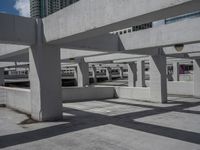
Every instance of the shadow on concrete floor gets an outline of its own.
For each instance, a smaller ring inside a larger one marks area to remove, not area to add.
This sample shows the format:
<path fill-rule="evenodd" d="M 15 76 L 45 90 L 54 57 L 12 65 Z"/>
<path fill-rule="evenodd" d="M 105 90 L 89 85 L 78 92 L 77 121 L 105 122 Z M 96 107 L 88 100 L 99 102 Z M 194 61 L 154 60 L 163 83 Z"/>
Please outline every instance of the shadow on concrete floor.
<path fill-rule="evenodd" d="M 4 148 L 8 147 L 40 140 L 49 138 L 68 133 L 77 131 L 90 128 L 104 125 L 111 124 L 122 127 L 140 131 L 153 134 L 171 138 L 179 140 L 196 144 L 200 144 L 200 134 L 198 133 L 167 127 L 134 121 L 136 119 L 149 116 L 166 113 L 174 111 L 178 112 L 182 112 L 196 114 L 200 114 L 198 111 L 184 110 L 184 109 L 192 107 L 199 106 L 200 102 L 193 102 L 171 101 L 171 103 L 176 103 L 176 106 L 163 107 L 139 104 L 121 102 L 117 102 L 106 100 L 105 102 L 109 103 L 125 105 L 136 106 L 144 108 L 152 108 L 150 109 L 138 112 L 134 112 L 115 116 L 110 116 L 94 113 L 84 111 L 65 107 L 63 107 L 63 112 L 70 114 L 73 116 L 64 117 L 64 123 L 62 124 L 30 131 L 8 135 L 0 136 L 0 148 Z"/>

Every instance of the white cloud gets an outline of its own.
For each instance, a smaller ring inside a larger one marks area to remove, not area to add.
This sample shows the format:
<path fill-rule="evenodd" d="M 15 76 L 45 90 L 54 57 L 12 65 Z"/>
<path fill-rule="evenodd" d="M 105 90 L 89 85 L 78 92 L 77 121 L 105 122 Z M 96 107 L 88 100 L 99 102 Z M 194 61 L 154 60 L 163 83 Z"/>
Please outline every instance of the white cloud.
<path fill-rule="evenodd" d="M 20 16 L 30 17 L 30 0 L 16 0 L 16 2 L 14 6 L 14 8 L 18 11 Z"/>

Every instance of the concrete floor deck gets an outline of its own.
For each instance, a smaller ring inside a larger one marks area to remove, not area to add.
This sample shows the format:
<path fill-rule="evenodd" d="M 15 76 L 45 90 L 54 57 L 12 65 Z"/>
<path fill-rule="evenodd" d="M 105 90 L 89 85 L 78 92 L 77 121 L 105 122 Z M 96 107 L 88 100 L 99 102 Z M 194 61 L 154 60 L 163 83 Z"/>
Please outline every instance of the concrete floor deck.
<path fill-rule="evenodd" d="M 6 108 L 0 108 L 0 149 L 13 150 L 64 150 L 200 150 L 200 99 L 185 97 L 170 96 L 168 104 L 160 104 L 141 102 L 124 99 L 110 99 L 102 101 L 94 101 L 70 103 L 63 104 L 63 110 L 64 120 L 59 122 L 38 123 L 26 124 L 20 124 L 25 120 L 29 118 L 25 115 Z"/>

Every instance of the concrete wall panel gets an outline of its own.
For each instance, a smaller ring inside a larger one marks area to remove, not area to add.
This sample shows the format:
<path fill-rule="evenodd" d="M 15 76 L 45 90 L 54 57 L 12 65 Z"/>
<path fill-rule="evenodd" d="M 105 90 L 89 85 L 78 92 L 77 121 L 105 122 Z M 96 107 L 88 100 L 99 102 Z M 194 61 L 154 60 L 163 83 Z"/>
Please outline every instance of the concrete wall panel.
<path fill-rule="evenodd" d="M 63 102 L 79 101 L 90 100 L 98 100 L 105 99 L 114 98 L 115 92 L 114 88 L 112 87 L 77 87 L 71 88 L 63 88 L 62 91 L 62 96 Z"/>
<path fill-rule="evenodd" d="M 167 90 L 168 88 L 168 94 L 172 94 L 183 95 L 193 95 L 193 82 L 184 81 L 180 81 L 176 82 L 177 81 L 171 81 L 173 82 L 169 82 L 167 83 L 168 87 Z"/>
<path fill-rule="evenodd" d="M 31 107 L 30 90 L 28 89 L 12 88 L 4 87 L 0 87 L 1 95 L 2 96 L 4 97 L 1 97 L 1 101 L 4 101 L 7 106 L 20 111 L 25 113 L 30 114 L 31 112 Z"/>
<path fill-rule="evenodd" d="M 115 87 L 116 91 L 116 93 L 117 97 L 121 98 L 132 99 L 146 101 L 150 101 L 150 90 L 149 88 L 135 87 Z"/>

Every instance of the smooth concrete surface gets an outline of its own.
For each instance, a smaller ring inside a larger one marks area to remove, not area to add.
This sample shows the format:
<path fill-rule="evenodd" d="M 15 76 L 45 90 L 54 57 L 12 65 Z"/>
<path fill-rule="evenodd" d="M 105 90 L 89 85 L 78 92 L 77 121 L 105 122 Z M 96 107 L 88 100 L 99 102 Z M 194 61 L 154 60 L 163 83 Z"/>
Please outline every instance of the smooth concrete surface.
<path fill-rule="evenodd" d="M 200 97 L 200 59 L 197 59 L 193 61 L 194 73 L 193 73 L 194 87 L 193 88 L 194 92 L 194 96 L 199 97 Z"/>
<path fill-rule="evenodd" d="M 119 73 L 120 79 L 123 79 L 124 78 L 124 74 L 123 67 L 119 67 L 118 70 L 119 68 Z"/>
<path fill-rule="evenodd" d="M 27 114 L 31 114 L 31 104 L 30 89 L 13 88 L 5 87 L 0 87 L 1 102 L 2 101 L 4 101 L 4 104 L 6 104 L 6 106 Z"/>
<path fill-rule="evenodd" d="M 95 66 L 92 66 L 91 68 L 93 81 L 95 83 L 97 83 L 97 71 Z"/>
<path fill-rule="evenodd" d="M 146 86 L 145 83 L 145 62 L 142 60 L 138 60 L 136 64 L 137 64 L 137 76 L 136 87 L 145 87 Z"/>
<path fill-rule="evenodd" d="M 0 86 L 3 86 L 5 83 L 4 78 L 5 80 L 4 69 L 5 68 L 0 68 Z"/>
<path fill-rule="evenodd" d="M 88 51 L 89 49 L 91 53 L 92 52 L 96 50 L 98 54 L 98 51 L 103 52 L 103 51 L 108 52 L 114 52 L 119 51 L 121 45 L 117 43 L 121 42 L 120 41 L 117 35 L 106 33 L 107 34 L 100 35 L 96 37 L 88 38 L 81 40 L 73 42 L 67 43 L 65 46 L 65 44 L 62 46 L 61 47 L 74 48 L 75 50 L 78 49 L 83 49 L 83 51 L 86 51 L 86 53 L 83 55 L 87 55 L 87 49 Z M 75 54 L 78 55 L 80 54 Z"/>
<path fill-rule="evenodd" d="M 88 63 L 87 63 L 83 60 L 81 60 L 77 65 L 76 72 L 77 70 L 77 77 L 78 87 L 84 87 L 89 85 L 89 68 Z"/>
<path fill-rule="evenodd" d="M 60 53 L 60 49 L 56 47 L 52 46 L 46 45 L 43 40 L 44 36 L 41 34 L 43 31 L 42 24 L 41 19 L 37 20 L 37 44 L 36 44 L 32 46 L 31 47 L 29 51 L 30 71 L 30 77 L 29 75 L 30 80 L 31 96 L 31 117 L 39 121 L 44 121 L 57 120 L 62 118 L 62 112 L 61 107 L 62 109 L 61 90 L 61 70 Z"/>
<path fill-rule="evenodd" d="M 73 87 L 71 88 L 62 88 L 62 98 L 63 102 L 74 102 L 78 101 L 93 100 L 99 100 L 113 98 L 115 97 L 115 89 L 112 87 L 77 87 Z"/>
<path fill-rule="evenodd" d="M 173 62 L 173 81 L 179 81 L 180 79 L 179 75 L 179 71 L 180 67 L 179 62 L 175 62 L 177 61 Z"/>
<path fill-rule="evenodd" d="M 62 102 L 73 102 L 91 100 L 99 100 L 113 98 L 115 97 L 115 88 L 113 87 L 72 87 L 64 88 L 63 86 L 62 91 L 62 98 Z M 6 104 L 7 106 L 12 108 L 18 111 L 23 112 L 27 114 L 31 115 L 32 112 L 31 107 L 31 94 L 30 89 L 14 88 L 4 87 L 0 87 L 0 104 Z"/>
<path fill-rule="evenodd" d="M 28 50 L 29 46 L 22 45 L 6 44 L 0 44 L 0 58 L 1 60 L 4 59 L 19 55 L 24 55 L 22 54 L 27 53 L 28 55 Z"/>
<path fill-rule="evenodd" d="M 136 87 L 115 87 L 116 92 L 116 96 L 119 98 L 122 98 L 135 100 L 150 101 L 149 102 L 151 101 L 150 92 L 150 88 L 146 87 L 148 88 Z"/>
<path fill-rule="evenodd" d="M 129 34 L 120 35 L 120 38 L 125 50 L 135 50 L 149 48 L 166 47 L 173 46 L 176 44 L 181 44 L 179 43 L 186 44 L 191 44 L 200 42 L 200 34 L 198 34 L 200 30 L 200 21 L 199 17 L 194 19 L 189 19 L 182 21 L 176 22 L 171 24 L 163 25 L 159 27 L 151 28 L 146 30 L 142 30 L 137 32 L 133 32 Z M 178 36 L 178 35 L 182 35 L 183 36 Z M 130 41 L 134 41 L 135 42 L 130 42 Z"/>
<path fill-rule="evenodd" d="M 106 76 L 108 81 L 112 81 L 112 69 L 109 67 L 107 67 L 105 68 L 106 72 Z"/>
<path fill-rule="evenodd" d="M 166 103 L 167 101 L 167 86 L 166 69 L 166 58 L 165 56 L 157 55 L 155 56 L 151 56 L 149 57 L 150 61 L 150 85 L 149 83 L 150 91 L 150 96 L 152 101 Z"/>
<path fill-rule="evenodd" d="M 61 59 L 63 60 L 67 60 L 75 58 L 90 56 L 100 55 L 102 54 L 106 54 L 106 52 L 99 51 L 83 50 L 77 49 L 61 48 Z"/>
<path fill-rule="evenodd" d="M 18 44 L 31 45 L 35 43 L 36 32 L 35 27 L 36 26 L 35 19 L 22 17 L 0 13 L 0 18 L 1 22 L 0 27 L 0 43 Z"/>
<path fill-rule="evenodd" d="M 182 81 L 193 81 L 193 74 L 180 74 L 179 76 L 179 80 Z"/>
<path fill-rule="evenodd" d="M 130 62 L 132 63 L 127 63 L 128 71 L 128 86 L 131 87 L 135 87 L 136 86 L 137 76 L 137 67 L 135 62 Z"/>
<path fill-rule="evenodd" d="M 194 85 L 193 81 L 168 81 L 167 84 L 167 92 L 168 94 L 183 95 L 191 95 L 189 96 L 193 95 L 193 89 Z"/>
<path fill-rule="evenodd" d="M 63 105 L 63 110 L 64 120 L 60 122 L 51 122 L 27 124 L 19 124 L 23 122 L 29 118 L 24 115 L 5 108 L 0 108 L 0 148 L 3 150 L 36 150 L 40 149 L 45 150 L 198 150 L 200 147 L 200 119 L 199 115 L 200 109 L 200 100 L 198 99 L 183 97 L 169 97 L 169 103 L 164 105 L 160 104 L 141 102 L 125 99 L 109 99 L 102 101 L 94 101 L 74 103 L 68 103 Z"/>
<path fill-rule="evenodd" d="M 123 1 L 119 0 L 84 0 L 78 2 L 55 13 L 43 19 L 44 27 L 44 33 L 46 41 L 56 44 L 63 44 L 65 43 L 93 37 L 117 30 L 118 30 L 132 26 L 154 21 L 179 15 L 191 12 L 198 10 L 200 5 L 199 1 L 191 0 L 169 0 L 165 1 L 143 0 L 127 0 Z"/>

